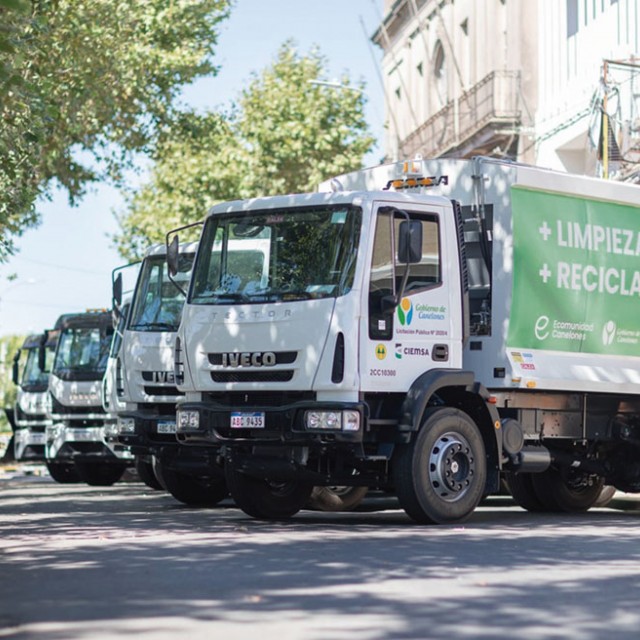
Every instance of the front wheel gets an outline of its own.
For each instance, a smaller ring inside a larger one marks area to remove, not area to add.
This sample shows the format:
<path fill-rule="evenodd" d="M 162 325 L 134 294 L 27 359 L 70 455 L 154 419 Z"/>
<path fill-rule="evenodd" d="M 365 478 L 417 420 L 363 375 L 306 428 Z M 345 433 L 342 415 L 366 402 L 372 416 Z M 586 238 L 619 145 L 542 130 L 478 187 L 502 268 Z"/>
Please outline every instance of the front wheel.
<path fill-rule="evenodd" d="M 225 480 L 217 477 L 213 478 L 188 475 L 171 469 L 160 463 L 162 477 L 167 490 L 174 498 L 185 505 L 194 506 L 211 507 L 216 505 L 228 495 L 228 491 Z"/>
<path fill-rule="evenodd" d="M 80 478 L 75 466 L 71 463 L 47 462 L 46 465 L 50 475 L 53 480 L 59 483 L 65 484 L 76 483 L 80 482 Z"/>
<path fill-rule="evenodd" d="M 230 493 L 237 506 L 250 516 L 259 519 L 270 520 L 287 519 L 293 516 L 307 504 L 313 488 L 312 484 L 298 480 L 286 481 L 276 481 L 256 478 L 246 475 L 234 468 L 233 463 L 227 462 L 225 466 L 225 474 Z"/>
<path fill-rule="evenodd" d="M 470 516 L 482 499 L 486 481 L 486 461 L 484 444 L 478 428 L 466 413 L 454 408 L 431 408 L 426 411 L 420 429 L 411 442 L 397 447 L 392 460 L 394 481 L 400 505 L 412 519 L 421 524 L 445 524 L 462 522 Z"/>
<path fill-rule="evenodd" d="M 91 486 L 111 486 L 121 479 L 127 467 L 124 465 L 116 463 L 94 462 L 75 462 L 77 472 L 81 481 Z"/>

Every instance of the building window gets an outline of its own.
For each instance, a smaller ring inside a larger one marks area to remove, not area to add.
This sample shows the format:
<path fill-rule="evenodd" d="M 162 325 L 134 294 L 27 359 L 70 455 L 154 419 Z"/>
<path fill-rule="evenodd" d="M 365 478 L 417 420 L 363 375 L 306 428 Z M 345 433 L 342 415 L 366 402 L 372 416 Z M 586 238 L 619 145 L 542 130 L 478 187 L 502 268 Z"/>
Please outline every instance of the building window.
<path fill-rule="evenodd" d="M 574 35 L 578 32 L 579 23 L 578 18 L 578 0 L 567 0 L 567 38 L 568 38 Z"/>
<path fill-rule="evenodd" d="M 447 73 L 445 52 L 441 42 L 439 40 L 435 46 L 433 58 L 434 62 L 434 69 L 435 85 L 438 97 L 442 105 L 446 104 L 448 100 Z"/>

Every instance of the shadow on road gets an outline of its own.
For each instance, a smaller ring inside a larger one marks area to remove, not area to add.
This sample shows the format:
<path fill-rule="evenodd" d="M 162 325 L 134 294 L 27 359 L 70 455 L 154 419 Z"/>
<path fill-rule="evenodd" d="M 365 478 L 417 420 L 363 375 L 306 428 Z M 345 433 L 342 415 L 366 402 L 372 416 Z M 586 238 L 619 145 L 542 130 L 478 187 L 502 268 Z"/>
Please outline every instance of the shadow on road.
<path fill-rule="evenodd" d="M 114 637 L 130 632 L 147 637 L 168 637 L 173 625 L 192 625 L 195 635 L 214 624 L 228 628 L 231 637 L 242 637 L 238 625 L 253 621 L 262 638 L 345 638 L 374 640 L 384 638 L 621 638 L 638 627 L 637 595 L 640 584 L 638 532 L 640 512 L 605 509 L 574 516 L 529 514 L 502 497 L 488 500 L 465 525 L 429 527 L 415 526 L 388 496 L 373 497 L 360 512 L 329 514 L 305 511 L 287 523 L 266 523 L 248 519 L 229 502 L 216 510 L 180 507 L 170 496 L 133 484 L 103 489 L 40 482 L 5 484 L 0 501 L 1 532 L 4 548 L 1 560 L 0 621 L 7 631 L 1 637 L 63 639 L 102 637 L 95 630 L 114 629 Z M 283 636 L 281 625 L 287 623 L 301 632 Z"/>

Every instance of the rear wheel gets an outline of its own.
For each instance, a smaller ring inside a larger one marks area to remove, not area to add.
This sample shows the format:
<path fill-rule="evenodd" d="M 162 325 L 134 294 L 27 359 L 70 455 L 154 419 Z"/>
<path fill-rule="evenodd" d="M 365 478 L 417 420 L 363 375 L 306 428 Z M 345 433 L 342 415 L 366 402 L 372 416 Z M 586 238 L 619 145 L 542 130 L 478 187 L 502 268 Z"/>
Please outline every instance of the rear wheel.
<path fill-rule="evenodd" d="M 171 469 L 161 464 L 162 477 L 167 490 L 175 499 L 189 506 L 215 506 L 229 494 L 224 478 L 214 478 L 188 475 Z"/>
<path fill-rule="evenodd" d="M 313 509 L 330 512 L 345 511 L 354 509 L 360 504 L 368 492 L 368 487 L 356 486 L 357 487 L 345 486 L 334 486 L 328 487 L 318 486 L 313 488 L 307 507 Z"/>
<path fill-rule="evenodd" d="M 557 469 L 551 468 L 542 473 L 532 474 L 533 486 L 538 496 L 549 509 L 546 510 L 570 513 L 586 511 L 594 505 L 600 496 L 604 482 L 602 478 L 571 469 Z"/>
<path fill-rule="evenodd" d="M 290 518 L 303 508 L 309 500 L 313 487 L 310 483 L 295 480 L 291 481 L 277 481 L 261 479 L 248 476 L 235 469 L 232 463 L 226 462 L 225 467 L 225 473 L 230 493 L 236 504 L 240 508 L 248 515 L 258 519 L 273 520 Z"/>
<path fill-rule="evenodd" d="M 163 488 L 156 476 L 154 472 L 152 463 L 146 461 L 137 455 L 135 462 L 135 467 L 140 479 L 146 486 L 155 490 L 162 490 Z"/>
<path fill-rule="evenodd" d="M 75 464 L 77 472 L 81 481 L 92 486 L 111 486 L 121 479 L 128 465 L 116 463 L 94 462 L 76 462 Z"/>
<path fill-rule="evenodd" d="M 70 463 L 51 462 L 47 462 L 46 465 L 50 475 L 53 480 L 59 483 L 66 484 L 80 482 L 80 478 L 78 473 L 74 464 Z"/>
<path fill-rule="evenodd" d="M 606 507 L 613 498 L 616 492 L 616 488 L 610 485 L 604 485 L 601 490 L 600 494 L 593 506 L 596 507 Z"/>
<path fill-rule="evenodd" d="M 486 481 L 486 461 L 484 444 L 479 430 L 467 414 L 455 408 L 431 408 L 425 412 L 421 428 L 410 443 L 398 447 L 393 458 L 393 474 L 396 490 L 401 506 L 412 519 L 419 523 L 458 523 L 467 519 L 482 499 Z"/>
<path fill-rule="evenodd" d="M 532 474 L 528 473 L 511 473 L 507 475 L 507 482 L 511 495 L 519 506 L 531 512 L 544 512 L 549 510 L 549 507 L 543 502 L 535 491 Z"/>

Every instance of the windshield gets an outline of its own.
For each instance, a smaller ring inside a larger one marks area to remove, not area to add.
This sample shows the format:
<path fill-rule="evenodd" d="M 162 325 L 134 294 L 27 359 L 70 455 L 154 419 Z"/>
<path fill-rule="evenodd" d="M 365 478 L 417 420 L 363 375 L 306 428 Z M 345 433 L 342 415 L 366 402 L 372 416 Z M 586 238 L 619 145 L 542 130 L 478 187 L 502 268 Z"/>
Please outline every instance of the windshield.
<path fill-rule="evenodd" d="M 45 371 L 42 371 L 39 366 L 39 348 L 28 348 L 26 360 L 23 371 L 21 383 L 22 387 L 46 387 L 48 382 L 49 372 L 51 368 L 51 364 L 53 357 L 53 352 L 50 348 L 45 350 L 46 356 Z"/>
<path fill-rule="evenodd" d="M 65 379 L 88 380 L 97 380 L 101 379 L 106 369 L 109 347 L 113 330 L 109 328 L 67 328 L 63 330 L 60 336 L 54 362 L 53 371 L 57 376 Z"/>
<path fill-rule="evenodd" d="M 201 241 L 191 294 L 191 302 L 195 304 L 228 304 L 232 302 L 259 303 L 337 297 L 345 294 L 352 288 L 361 221 L 361 210 L 354 207 L 342 205 L 307 208 L 274 210 L 216 216 L 212 216 L 207 220 Z"/>
<path fill-rule="evenodd" d="M 169 280 L 165 256 L 156 256 L 145 259 L 136 289 L 134 304 L 129 325 L 130 329 L 140 331 L 177 331 L 180 321 L 184 300 L 184 294 Z M 174 278 L 185 291 L 188 287 L 194 258 L 194 253 L 180 255 L 179 259 L 178 272 Z"/>

